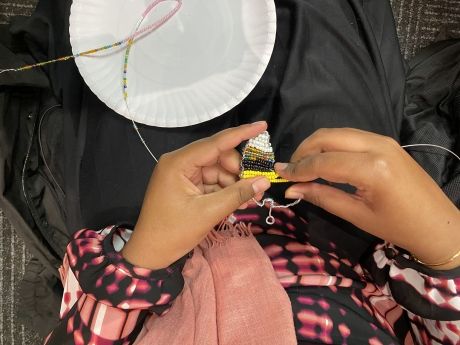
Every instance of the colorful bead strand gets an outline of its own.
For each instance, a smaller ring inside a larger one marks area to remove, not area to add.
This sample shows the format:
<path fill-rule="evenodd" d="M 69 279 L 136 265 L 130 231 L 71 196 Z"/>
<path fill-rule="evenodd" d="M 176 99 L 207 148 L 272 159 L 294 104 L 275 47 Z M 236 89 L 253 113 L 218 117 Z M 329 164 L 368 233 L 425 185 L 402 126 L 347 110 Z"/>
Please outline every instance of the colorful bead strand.
<path fill-rule="evenodd" d="M 135 27 L 131 36 L 127 38 L 126 43 L 126 47 L 123 64 L 122 88 L 123 96 L 126 105 L 129 113 L 129 108 L 127 103 L 128 95 L 128 81 L 127 74 L 128 64 L 130 53 L 136 37 L 146 32 L 150 33 L 156 30 L 162 26 L 174 16 L 178 12 L 182 5 L 182 0 L 156 0 L 147 7 L 141 16 Z M 141 25 L 148 15 L 156 6 L 165 1 L 175 1 L 176 5 L 171 11 L 159 20 L 143 29 L 139 29 Z"/>
<path fill-rule="evenodd" d="M 61 57 L 16 68 L 0 69 L 0 74 L 8 72 L 17 72 L 24 71 L 39 67 L 45 66 L 51 64 L 81 57 L 93 55 L 100 52 L 125 45 L 126 44 L 127 48 L 132 46 L 136 40 L 140 35 L 149 34 L 163 25 L 177 13 L 182 5 L 182 0 L 156 0 L 150 4 L 143 13 L 133 33 L 124 39 L 114 43 L 97 48 L 95 48 L 74 54 Z M 154 23 L 139 30 L 140 25 L 148 14 L 154 8 L 160 3 L 167 1 L 176 1 L 176 6 L 162 18 Z M 129 53 L 128 48 L 125 54 L 125 60 L 127 61 L 126 57 Z M 125 85 L 125 81 L 123 81 L 123 85 Z M 123 69 L 126 70 L 127 66 Z M 125 78 L 126 73 L 124 73 Z"/>
<path fill-rule="evenodd" d="M 121 90 L 123 99 L 129 116 L 132 119 L 128 103 L 128 79 L 127 75 L 129 55 L 136 40 L 142 36 L 147 35 L 155 31 L 167 22 L 178 12 L 182 5 L 182 0 L 154 0 L 143 12 L 134 29 L 132 34 L 124 39 L 109 45 L 66 56 L 17 68 L 1 69 L 0 74 L 8 72 L 18 72 L 28 70 L 35 68 L 80 57 L 93 55 L 99 52 L 126 45 L 124 57 L 123 56 Z M 175 7 L 159 20 L 142 28 L 139 28 L 149 13 L 159 4 L 168 1 L 173 1 L 176 3 Z M 142 136 L 134 120 L 132 120 L 133 127 L 146 149 L 155 161 L 158 162 L 158 160 L 152 152 Z"/>

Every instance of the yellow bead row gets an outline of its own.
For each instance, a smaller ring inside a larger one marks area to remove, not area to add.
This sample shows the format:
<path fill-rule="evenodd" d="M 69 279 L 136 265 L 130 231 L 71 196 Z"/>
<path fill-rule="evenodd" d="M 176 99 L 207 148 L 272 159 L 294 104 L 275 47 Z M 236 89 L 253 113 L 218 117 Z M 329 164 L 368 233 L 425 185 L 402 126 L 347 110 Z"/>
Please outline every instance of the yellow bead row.
<path fill-rule="evenodd" d="M 267 178 L 272 183 L 285 183 L 290 181 L 280 178 L 279 175 L 275 173 L 277 172 L 266 172 L 251 170 L 246 170 L 241 173 L 240 177 L 243 179 L 254 178 L 254 177 L 263 176 Z"/>

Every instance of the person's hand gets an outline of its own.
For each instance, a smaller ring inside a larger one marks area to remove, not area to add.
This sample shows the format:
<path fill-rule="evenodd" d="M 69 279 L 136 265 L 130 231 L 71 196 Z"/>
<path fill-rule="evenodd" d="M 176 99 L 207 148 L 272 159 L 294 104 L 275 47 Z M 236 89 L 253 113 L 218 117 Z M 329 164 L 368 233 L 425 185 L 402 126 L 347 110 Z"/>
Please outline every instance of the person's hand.
<path fill-rule="evenodd" d="M 301 198 L 326 210 L 352 223 L 362 229 L 407 250 L 421 260 L 428 263 L 444 262 L 460 250 L 460 212 L 424 170 L 391 138 L 355 129 L 342 128 L 338 129 L 321 129 L 302 142 L 292 156 L 290 163 L 276 163 L 275 170 L 282 177 L 298 183 L 291 186 L 286 192 L 286 198 Z M 311 182 L 319 178 L 330 182 L 350 184 L 356 188 L 355 194 L 347 193 L 330 185 Z M 457 260 L 442 268 L 451 268 L 460 265 Z"/>
<path fill-rule="evenodd" d="M 225 130 L 211 137 L 197 141 L 180 149 L 162 156 L 154 171 L 147 189 L 139 218 L 131 238 L 123 249 L 123 256 L 134 265 L 154 269 L 165 268 L 190 251 L 203 240 L 210 230 L 224 218 L 240 207 L 244 207 L 254 196 L 260 197 L 270 186 L 270 182 L 264 177 L 238 181 L 241 157 L 235 149 L 240 143 L 258 135 L 267 129 L 266 121 L 255 123 Z"/>

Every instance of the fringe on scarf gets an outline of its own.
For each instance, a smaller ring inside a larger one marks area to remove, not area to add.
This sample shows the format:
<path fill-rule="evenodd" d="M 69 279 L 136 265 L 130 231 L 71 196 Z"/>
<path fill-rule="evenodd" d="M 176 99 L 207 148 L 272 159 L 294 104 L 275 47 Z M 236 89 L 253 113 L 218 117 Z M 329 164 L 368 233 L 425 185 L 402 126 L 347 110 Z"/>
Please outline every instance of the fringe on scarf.
<path fill-rule="evenodd" d="M 251 230 L 251 223 L 247 224 L 242 222 L 235 224 L 231 222 L 227 218 L 222 221 L 215 229 L 211 230 L 203 241 L 200 245 L 203 249 L 208 249 L 216 246 L 220 246 L 224 245 L 228 241 L 234 239 L 241 239 L 254 237 Z"/>

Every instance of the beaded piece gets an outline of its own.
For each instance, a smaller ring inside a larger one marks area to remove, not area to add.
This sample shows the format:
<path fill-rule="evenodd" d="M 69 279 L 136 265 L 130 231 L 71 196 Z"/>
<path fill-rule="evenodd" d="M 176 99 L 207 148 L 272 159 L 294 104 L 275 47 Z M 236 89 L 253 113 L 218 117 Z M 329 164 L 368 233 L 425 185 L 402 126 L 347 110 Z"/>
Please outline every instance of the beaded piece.
<path fill-rule="evenodd" d="M 270 134 L 266 131 L 256 137 L 251 139 L 247 142 L 243 151 L 243 155 L 241 163 L 241 169 L 240 178 L 245 179 L 261 176 L 265 176 L 271 183 L 285 183 L 290 181 L 282 178 L 274 171 L 275 157 L 270 141 Z M 268 204 L 268 215 L 266 218 L 266 222 L 268 225 L 272 225 L 276 222 L 275 218 L 272 214 L 273 209 L 280 208 L 285 209 L 300 203 L 301 199 L 299 199 L 287 205 L 278 205 L 273 198 L 266 198 L 260 201 L 253 198 L 255 204 L 260 207 L 266 207 Z"/>
<path fill-rule="evenodd" d="M 275 158 L 270 141 L 270 134 L 266 131 L 256 137 L 251 139 L 247 142 L 243 151 L 243 157 L 241 163 L 241 169 L 240 178 L 245 179 L 261 176 L 265 176 L 272 183 L 285 183 L 289 181 L 280 177 L 274 170 Z"/>

